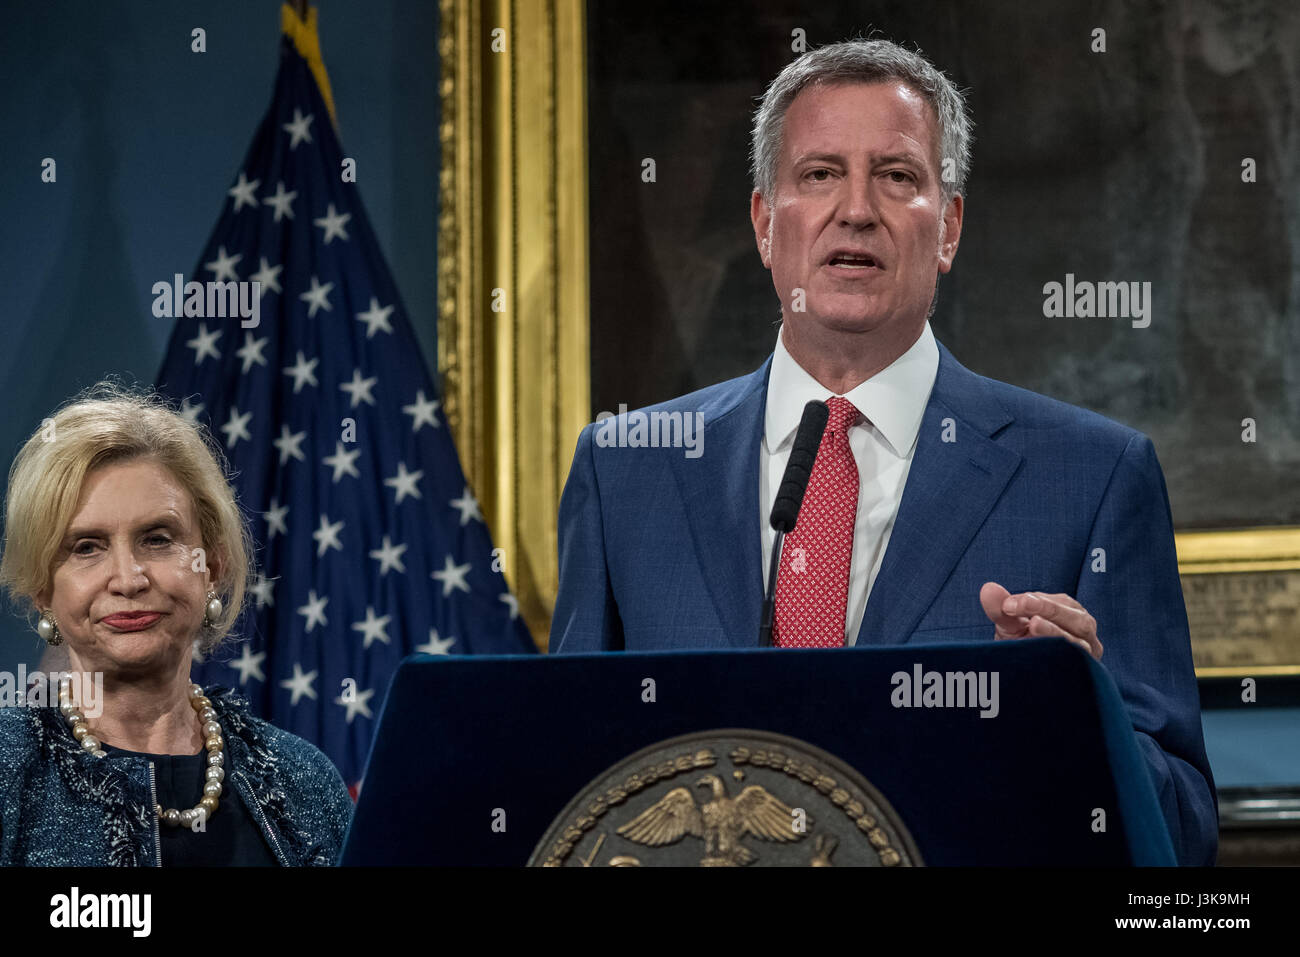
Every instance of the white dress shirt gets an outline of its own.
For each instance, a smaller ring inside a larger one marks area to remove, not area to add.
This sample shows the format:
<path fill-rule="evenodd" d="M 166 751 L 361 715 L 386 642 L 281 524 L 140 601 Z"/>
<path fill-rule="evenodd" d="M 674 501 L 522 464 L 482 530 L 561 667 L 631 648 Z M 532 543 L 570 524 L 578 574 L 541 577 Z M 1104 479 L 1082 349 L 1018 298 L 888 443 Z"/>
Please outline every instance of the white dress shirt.
<path fill-rule="evenodd" d="M 928 320 L 916 342 L 893 363 L 843 396 L 861 413 L 848 433 L 860 480 L 851 560 L 846 619 L 846 645 L 854 646 L 870 594 L 888 545 L 914 453 L 924 412 L 936 377 L 939 357 L 938 350 Z M 830 393 L 790 356 L 778 332 L 768 383 L 764 436 L 760 454 L 760 513 L 764 587 L 766 581 L 775 535 L 769 518 L 806 402 L 829 399 Z"/>

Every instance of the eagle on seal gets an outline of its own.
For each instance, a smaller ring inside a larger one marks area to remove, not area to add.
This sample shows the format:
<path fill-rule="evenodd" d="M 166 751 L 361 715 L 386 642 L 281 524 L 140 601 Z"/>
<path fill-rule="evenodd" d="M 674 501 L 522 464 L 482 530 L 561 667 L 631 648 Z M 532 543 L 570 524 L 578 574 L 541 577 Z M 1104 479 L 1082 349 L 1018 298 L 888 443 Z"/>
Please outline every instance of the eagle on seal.
<path fill-rule="evenodd" d="M 794 810 L 759 785 L 749 785 L 735 798 L 728 796 L 722 779 L 712 774 L 702 777 L 695 785 L 711 788 L 711 798 L 700 807 L 686 787 L 676 787 L 631 821 L 618 828 L 618 833 L 630 841 L 649 846 L 661 846 L 674 843 L 687 834 L 703 840 L 706 853 L 699 866 L 738 866 L 750 864 L 756 859 L 756 855 L 740 843 L 749 834 L 769 841 L 790 842 L 802 839 L 813 821 L 806 819 L 806 827 L 796 831 Z"/>

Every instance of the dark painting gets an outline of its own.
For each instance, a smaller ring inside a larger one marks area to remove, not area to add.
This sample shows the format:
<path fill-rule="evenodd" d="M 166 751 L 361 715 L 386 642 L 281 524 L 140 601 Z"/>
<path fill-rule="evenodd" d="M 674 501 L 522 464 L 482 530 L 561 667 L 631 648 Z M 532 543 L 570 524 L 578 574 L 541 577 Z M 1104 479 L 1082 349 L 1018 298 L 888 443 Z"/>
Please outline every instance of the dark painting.
<path fill-rule="evenodd" d="M 1300 130 L 1300 12 L 1289 2 L 856 3 L 633 4 L 591 0 L 588 4 L 593 414 L 660 401 L 756 369 L 774 346 L 780 304 L 756 253 L 749 217 L 749 131 L 757 96 L 792 57 L 800 29 L 811 47 L 857 36 L 879 36 L 919 49 L 967 91 L 975 134 L 962 240 L 954 270 L 942 279 L 932 325 L 937 337 L 970 369 L 1101 413 L 1149 434 L 1157 444 L 1178 528 L 1300 524 Z M 1134 283 L 1150 292 L 1149 325 L 1126 319 L 1045 315 L 1046 285 L 1050 283 Z M 654 182 L 643 181 L 644 160 L 654 159 Z M 1244 419 L 1253 420 L 1254 441 L 1243 441 Z M 1104 29 L 1105 52 L 1094 50 Z"/>

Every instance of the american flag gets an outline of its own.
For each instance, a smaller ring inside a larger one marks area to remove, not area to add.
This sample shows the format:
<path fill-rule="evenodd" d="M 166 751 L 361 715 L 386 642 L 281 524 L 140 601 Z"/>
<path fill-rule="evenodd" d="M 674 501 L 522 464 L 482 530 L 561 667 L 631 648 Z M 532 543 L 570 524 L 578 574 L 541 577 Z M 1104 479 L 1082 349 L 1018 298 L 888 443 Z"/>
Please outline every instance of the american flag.
<path fill-rule="evenodd" d="M 465 479 L 427 367 L 353 182 L 343 181 L 344 154 L 313 73 L 288 37 L 283 37 L 276 89 L 191 281 L 260 281 L 260 323 L 247 329 L 239 318 L 178 317 L 156 385 L 192 421 L 205 423 L 222 445 L 236 475 L 234 484 L 257 541 L 257 571 L 238 632 L 248 639 L 196 668 L 195 680 L 241 688 L 262 717 L 316 744 L 335 762 L 355 795 L 384 693 L 401 658 L 413 654 L 530 653 L 535 651 L 472 493 Z"/>

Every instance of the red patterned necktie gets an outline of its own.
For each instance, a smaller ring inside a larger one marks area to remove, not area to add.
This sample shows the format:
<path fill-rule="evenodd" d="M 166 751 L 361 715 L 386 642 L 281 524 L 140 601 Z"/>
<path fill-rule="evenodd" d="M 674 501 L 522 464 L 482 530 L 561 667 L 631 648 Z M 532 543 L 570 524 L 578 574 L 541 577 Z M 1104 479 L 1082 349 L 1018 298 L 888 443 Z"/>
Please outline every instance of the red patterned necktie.
<path fill-rule="evenodd" d="M 852 403 L 841 397 L 828 398 L 829 416 L 793 533 L 784 538 L 776 590 L 774 642 L 776 646 L 801 648 L 840 647 L 845 644 L 847 599 L 859 484 L 859 475 L 847 434 L 859 413 Z"/>

